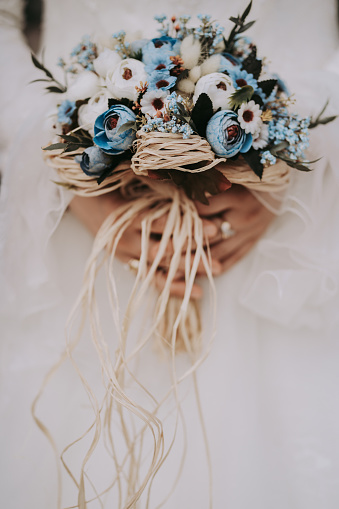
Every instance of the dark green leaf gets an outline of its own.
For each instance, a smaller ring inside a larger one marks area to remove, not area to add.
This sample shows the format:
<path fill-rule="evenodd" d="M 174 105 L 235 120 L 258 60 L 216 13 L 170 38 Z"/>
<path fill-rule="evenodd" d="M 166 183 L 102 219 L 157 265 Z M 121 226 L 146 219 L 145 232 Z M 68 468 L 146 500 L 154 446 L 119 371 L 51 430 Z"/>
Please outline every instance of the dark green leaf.
<path fill-rule="evenodd" d="M 271 79 L 267 80 L 263 80 L 265 81 L 258 82 L 258 86 L 262 89 L 263 93 L 268 97 L 269 97 L 277 83 L 277 80 L 275 79 Z"/>
<path fill-rule="evenodd" d="M 255 22 L 256 21 L 252 21 L 244 25 L 238 30 L 238 34 L 242 33 L 246 31 L 250 28 L 252 27 Z"/>
<path fill-rule="evenodd" d="M 98 185 L 102 183 L 106 178 L 112 174 L 114 170 L 120 163 L 120 162 L 125 161 L 130 159 L 132 155 L 132 151 L 128 150 L 123 153 L 112 157 L 112 162 L 110 166 L 103 173 L 97 180 Z"/>
<path fill-rule="evenodd" d="M 266 150 L 268 150 L 272 153 L 271 154 L 276 156 L 278 153 L 279 152 L 284 150 L 289 147 L 289 143 L 286 141 L 284 141 L 272 146 L 271 148 L 267 148 Z"/>
<path fill-rule="evenodd" d="M 177 77 L 176 85 L 183 79 L 184 79 L 188 78 L 189 72 L 189 70 L 188 69 L 184 69 Z"/>
<path fill-rule="evenodd" d="M 123 105 L 131 109 L 134 105 L 133 101 L 130 100 L 126 98 L 116 99 L 111 98 L 109 99 L 108 100 L 108 104 L 109 110 L 112 106 L 119 105 Z"/>
<path fill-rule="evenodd" d="M 257 51 L 256 47 L 253 47 L 253 48 L 250 55 L 245 59 L 242 65 L 242 68 L 246 70 L 249 73 L 253 74 L 253 77 L 258 80 L 259 77 L 261 72 L 262 66 L 262 61 L 256 58 L 257 52 Z"/>
<path fill-rule="evenodd" d="M 234 92 L 230 97 L 229 102 L 230 108 L 236 109 L 236 108 L 240 107 L 242 103 L 247 102 L 251 99 L 254 93 L 254 88 L 249 85 L 245 85 L 239 89 Z"/>
<path fill-rule="evenodd" d="M 251 0 L 245 9 L 242 15 L 241 16 L 241 20 L 244 22 L 246 18 L 250 12 L 252 7 L 252 0 Z"/>
<path fill-rule="evenodd" d="M 312 129 L 318 126 L 319 125 L 325 125 L 335 120 L 335 119 L 339 117 L 337 115 L 335 116 L 325 117 L 321 119 L 316 119 L 316 121 L 312 121 L 309 126 L 310 129 Z"/>
<path fill-rule="evenodd" d="M 42 63 L 41 64 L 32 52 L 31 54 L 32 60 L 34 65 L 40 70 L 42 70 L 50 79 L 54 80 L 53 76 L 50 71 L 49 71 L 44 67 Z"/>
<path fill-rule="evenodd" d="M 65 149 L 67 145 L 64 143 L 55 143 L 43 148 L 43 150 L 47 150 L 46 151 L 50 150 Z"/>
<path fill-rule="evenodd" d="M 48 78 L 44 79 L 36 79 L 29 82 L 29 84 L 30 84 L 37 82 L 52 82 L 54 81 Z"/>
<path fill-rule="evenodd" d="M 67 144 L 67 147 L 64 152 L 73 152 L 78 150 L 81 146 L 82 145 L 77 144 L 73 144 L 69 143 L 71 144 Z"/>
<path fill-rule="evenodd" d="M 51 87 L 46 87 L 45 89 L 52 93 L 64 93 L 65 91 L 65 89 L 62 89 L 58 87 L 54 86 L 49 86 Z"/>
<path fill-rule="evenodd" d="M 196 127 L 197 132 L 201 137 L 206 137 L 206 132 L 207 124 L 213 115 L 213 105 L 211 100 L 206 93 L 200 94 L 192 111 L 191 117 L 193 122 Z"/>
<path fill-rule="evenodd" d="M 275 156 L 284 161 L 291 167 L 299 170 L 300 171 L 309 172 L 313 170 L 307 166 L 305 166 L 305 164 L 309 165 L 314 163 L 320 160 L 321 159 L 315 159 L 317 160 L 298 162 L 300 161 L 295 161 L 291 159 L 287 156 L 283 155 L 279 153 Z"/>
<path fill-rule="evenodd" d="M 136 60 L 142 61 L 142 49 L 140 48 L 139 50 L 134 53 L 131 54 L 129 58 L 132 58 Z"/>
<path fill-rule="evenodd" d="M 240 24 L 240 20 L 238 16 L 237 18 L 232 16 L 228 19 L 237 25 L 239 25 Z"/>
<path fill-rule="evenodd" d="M 261 179 L 263 174 L 264 167 L 262 163 L 260 161 L 261 157 L 258 151 L 252 148 L 247 152 L 242 154 L 243 157 L 247 163 L 258 177 Z"/>
<path fill-rule="evenodd" d="M 252 100 L 262 108 L 264 105 L 264 103 L 262 99 L 258 94 L 254 94 L 252 97 Z"/>

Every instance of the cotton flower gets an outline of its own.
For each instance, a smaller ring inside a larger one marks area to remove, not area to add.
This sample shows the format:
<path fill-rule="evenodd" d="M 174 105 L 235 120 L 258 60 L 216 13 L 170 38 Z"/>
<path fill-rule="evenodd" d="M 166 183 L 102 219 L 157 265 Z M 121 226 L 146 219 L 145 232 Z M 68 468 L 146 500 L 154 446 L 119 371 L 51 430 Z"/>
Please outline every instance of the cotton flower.
<path fill-rule="evenodd" d="M 163 112 L 165 108 L 166 104 L 166 99 L 168 95 L 167 91 L 159 89 L 160 90 L 151 90 L 145 93 L 143 97 L 140 102 L 141 106 L 141 110 L 143 114 L 147 114 L 153 117 L 159 112 Z"/>
<path fill-rule="evenodd" d="M 115 67 L 121 62 L 121 58 L 119 54 L 115 51 L 105 48 L 101 54 L 93 61 L 93 65 L 95 70 L 101 77 L 105 78 L 108 72 L 114 71 Z"/>
<path fill-rule="evenodd" d="M 249 133 L 253 134 L 260 130 L 262 123 L 261 116 L 262 112 L 257 104 L 252 100 L 247 103 L 242 104 L 238 111 L 238 119 L 240 126 L 244 129 L 247 134 Z"/>
<path fill-rule="evenodd" d="M 71 85 L 68 87 L 66 95 L 67 95 L 67 99 L 72 101 L 83 100 L 91 97 L 100 91 L 100 80 L 98 76 L 94 73 L 90 71 L 84 71 L 79 73 Z"/>
<path fill-rule="evenodd" d="M 96 118 L 107 110 L 108 106 L 108 99 L 110 95 L 107 90 L 103 89 L 91 98 L 87 104 L 80 106 L 78 113 L 78 122 L 80 126 L 84 126 L 85 129 L 90 133 L 93 138 L 94 134 L 94 125 Z"/>
<path fill-rule="evenodd" d="M 106 85 L 108 89 L 113 95 L 117 99 L 126 98 L 135 101 L 138 96 L 138 92 L 135 87 L 140 85 L 140 82 L 145 83 L 147 80 L 147 75 L 144 69 L 145 64 L 135 59 L 129 58 L 121 61 L 114 70 L 107 73 L 106 80 Z"/>
<path fill-rule="evenodd" d="M 202 77 L 198 81 L 195 88 L 193 99 L 194 104 L 198 99 L 200 94 L 205 93 L 209 96 L 213 104 L 213 108 L 215 112 L 219 107 L 223 110 L 229 109 L 229 98 L 235 91 L 231 81 L 230 77 L 224 74 L 220 73 L 213 73 Z"/>
<path fill-rule="evenodd" d="M 269 137 L 269 132 L 268 125 L 263 123 L 262 124 L 260 130 L 253 134 L 253 143 L 252 145 L 255 150 L 261 149 L 267 146 Z"/>

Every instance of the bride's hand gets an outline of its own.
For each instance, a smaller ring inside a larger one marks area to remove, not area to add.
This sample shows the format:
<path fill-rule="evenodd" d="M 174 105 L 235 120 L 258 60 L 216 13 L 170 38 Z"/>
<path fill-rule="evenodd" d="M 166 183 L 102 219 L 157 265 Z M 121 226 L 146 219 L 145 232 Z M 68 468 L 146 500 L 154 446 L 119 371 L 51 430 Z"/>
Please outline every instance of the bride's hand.
<path fill-rule="evenodd" d="M 232 185 L 232 187 L 226 191 L 215 196 L 209 197 L 209 205 L 204 205 L 197 202 L 196 207 L 201 217 L 213 221 L 218 229 L 218 235 L 210 240 L 211 250 L 211 256 L 216 267 L 219 263 L 220 272 L 226 271 L 247 254 L 254 245 L 260 238 L 266 230 L 275 216 L 263 205 L 262 205 L 252 193 L 244 187 L 239 185 Z M 223 225 L 231 228 L 231 235 L 227 238 L 227 229 L 223 235 L 222 228 L 222 224 L 226 222 L 229 224 Z"/>
<path fill-rule="evenodd" d="M 89 230 L 94 235 L 96 235 L 105 219 L 120 206 L 127 202 L 119 192 L 113 192 L 101 196 L 89 197 L 74 196 L 69 207 L 72 212 Z M 141 215 L 133 224 L 127 228 L 121 238 L 117 247 L 116 255 L 123 263 L 127 263 L 132 260 L 136 260 L 140 259 L 141 245 Z M 166 215 L 152 222 L 150 245 L 148 256 L 149 263 L 153 262 L 156 255 L 159 244 L 159 237 L 162 233 L 166 222 Z M 175 296 L 182 297 L 185 291 L 185 284 L 182 278 L 182 274 L 178 273 L 178 277 L 173 282 L 171 286 L 171 294 Z M 207 219 L 203 219 L 204 236 L 210 239 L 215 238 L 218 230 L 214 222 Z M 160 289 L 163 287 L 166 279 L 162 272 L 159 270 L 154 284 Z M 200 298 L 202 294 L 202 290 L 198 284 L 194 284 L 192 291 L 192 298 Z"/>

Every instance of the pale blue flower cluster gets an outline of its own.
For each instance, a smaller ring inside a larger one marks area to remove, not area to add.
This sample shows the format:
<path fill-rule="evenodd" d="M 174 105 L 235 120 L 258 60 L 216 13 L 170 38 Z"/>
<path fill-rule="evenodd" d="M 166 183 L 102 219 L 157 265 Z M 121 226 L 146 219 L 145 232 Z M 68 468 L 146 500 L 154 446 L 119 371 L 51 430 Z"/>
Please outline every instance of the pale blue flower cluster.
<path fill-rule="evenodd" d="M 65 100 L 59 105 L 58 109 L 58 113 L 57 117 L 60 124 L 64 124 L 71 125 L 72 123 L 72 118 L 71 118 L 76 109 L 76 105 L 75 101 Z"/>
<path fill-rule="evenodd" d="M 210 23 L 211 15 L 206 15 L 198 14 L 197 16 L 202 23 L 195 31 L 195 34 L 200 38 L 205 37 L 203 38 L 208 38 L 212 39 L 212 44 L 210 50 L 209 49 L 210 54 L 214 53 L 217 45 L 223 40 L 223 36 L 224 28 L 218 23 Z"/>
<path fill-rule="evenodd" d="M 123 29 L 119 31 L 112 34 L 112 38 L 117 40 L 117 44 L 115 45 L 115 49 L 122 57 L 123 58 L 128 58 L 129 56 L 129 47 L 130 47 L 129 43 L 125 42 L 125 39 L 126 33 Z"/>
<path fill-rule="evenodd" d="M 167 107 L 170 113 L 177 114 L 178 114 L 180 113 L 177 102 L 178 103 L 182 103 L 183 102 L 183 98 L 174 91 L 167 97 Z"/>
<path fill-rule="evenodd" d="M 166 133 L 182 134 L 183 139 L 188 139 L 193 133 L 192 128 L 186 123 L 182 123 L 178 120 L 174 119 L 168 120 L 170 121 L 165 122 L 163 118 L 154 118 L 156 119 L 149 118 L 146 124 L 141 128 L 145 132 L 152 132 L 154 131 Z"/>
<path fill-rule="evenodd" d="M 276 164 L 277 160 L 275 156 L 269 151 L 266 151 L 261 153 L 261 157 L 260 161 L 263 165 L 268 166 L 270 166 Z"/>
<path fill-rule="evenodd" d="M 250 38 L 242 36 L 238 36 L 235 40 L 234 47 L 236 55 L 236 56 L 242 60 L 246 59 L 250 54 L 252 50 L 252 42 Z"/>
<path fill-rule="evenodd" d="M 162 26 L 158 28 L 158 33 L 159 31 L 160 36 L 168 36 L 169 32 L 169 23 L 165 23 L 166 19 L 167 21 L 167 16 L 164 14 L 160 15 L 155 15 L 154 18 L 157 22 L 161 24 Z"/>
<path fill-rule="evenodd" d="M 309 131 L 310 117 L 303 118 L 298 115 L 294 115 L 292 116 L 288 114 L 287 109 L 285 109 L 285 115 L 282 115 L 280 110 L 279 115 L 274 118 L 269 124 L 269 139 L 273 141 L 276 145 L 284 140 L 290 144 L 286 150 L 289 156 L 293 160 L 302 160 L 304 157 L 304 152 L 309 146 Z M 278 113 L 273 111 L 273 114 Z"/>
<path fill-rule="evenodd" d="M 70 55 L 71 57 L 75 59 L 75 63 L 79 64 L 85 69 L 90 71 L 94 70 L 93 64 L 93 60 L 97 57 L 97 52 L 95 44 L 91 41 L 89 36 L 87 35 L 82 38 L 81 42 L 74 47 Z M 70 66 L 65 72 L 74 72 L 75 69 L 74 66 Z"/>

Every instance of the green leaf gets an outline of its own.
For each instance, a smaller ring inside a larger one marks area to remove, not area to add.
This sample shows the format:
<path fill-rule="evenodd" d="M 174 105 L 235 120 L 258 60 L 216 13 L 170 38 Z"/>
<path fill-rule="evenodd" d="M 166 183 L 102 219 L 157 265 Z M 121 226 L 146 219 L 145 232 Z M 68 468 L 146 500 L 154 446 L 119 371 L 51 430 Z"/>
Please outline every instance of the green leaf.
<path fill-rule="evenodd" d="M 189 70 L 188 69 L 184 69 L 177 77 L 176 85 L 183 79 L 184 79 L 188 78 L 189 74 Z"/>
<path fill-rule="evenodd" d="M 238 30 L 238 34 L 242 33 L 246 31 L 254 25 L 255 21 L 252 21 L 244 25 Z"/>
<path fill-rule="evenodd" d="M 53 77 L 52 73 L 45 68 L 42 63 L 40 63 L 33 53 L 31 53 L 31 57 L 34 65 L 35 65 L 35 67 L 44 72 L 50 79 L 54 81 L 54 77 Z"/>
<path fill-rule="evenodd" d="M 258 177 L 261 179 L 263 174 L 264 168 L 263 164 L 260 161 L 261 157 L 259 151 L 255 150 L 252 148 L 247 152 L 242 154 L 243 157 L 247 163 Z"/>
<path fill-rule="evenodd" d="M 132 58 L 136 60 L 142 61 L 142 49 L 140 48 L 139 50 L 134 53 L 131 54 L 129 58 Z"/>
<path fill-rule="evenodd" d="M 241 67 L 249 73 L 253 74 L 253 77 L 257 80 L 258 80 L 261 72 L 262 66 L 262 61 L 256 58 L 257 54 L 257 50 L 255 46 L 253 48 L 250 55 L 245 59 Z"/>
<path fill-rule="evenodd" d="M 40 78 L 42 79 L 36 79 L 29 82 L 29 84 L 31 84 L 37 82 L 50 82 L 54 81 L 48 78 L 44 78 L 46 79 Z"/>
<path fill-rule="evenodd" d="M 47 150 L 46 151 L 50 150 L 65 149 L 67 145 L 64 143 L 55 143 L 43 148 L 43 150 Z"/>
<path fill-rule="evenodd" d="M 117 134 L 122 134 L 122 133 L 131 129 L 135 131 L 137 131 L 136 122 L 134 121 L 130 121 L 125 123 L 120 126 L 117 132 Z"/>
<path fill-rule="evenodd" d="M 247 19 L 246 18 L 250 12 L 252 7 L 252 0 L 251 0 L 245 9 L 242 15 L 241 14 L 241 19 L 243 22 Z"/>
<path fill-rule="evenodd" d="M 315 159 L 317 160 L 298 162 L 300 161 L 295 161 L 291 159 L 287 156 L 278 153 L 276 157 L 282 160 L 287 163 L 290 167 L 297 169 L 300 171 L 309 172 L 313 170 L 307 166 L 305 166 L 305 164 L 309 165 L 314 163 L 320 160 L 321 158 Z"/>
<path fill-rule="evenodd" d="M 265 149 L 268 150 L 272 153 L 270 154 L 277 156 L 278 152 L 282 151 L 289 147 L 289 143 L 286 141 L 284 141 L 273 146 L 270 148 Z"/>
<path fill-rule="evenodd" d="M 241 106 L 242 103 L 247 102 L 251 99 L 254 93 L 254 90 L 252 86 L 248 85 L 245 86 L 235 91 L 230 97 L 229 102 L 230 108 L 235 109 L 236 109 Z"/>
<path fill-rule="evenodd" d="M 196 128 L 196 132 L 202 137 L 206 137 L 206 132 L 207 124 L 213 115 L 213 105 L 211 100 L 206 93 L 200 94 L 192 111 L 191 117 L 194 124 Z"/>
<path fill-rule="evenodd" d="M 108 100 L 108 106 L 109 110 L 112 106 L 119 105 L 123 105 L 131 109 L 134 105 L 133 101 L 132 101 L 127 98 L 115 99 L 111 98 L 109 99 Z"/>
<path fill-rule="evenodd" d="M 258 82 L 258 85 L 262 90 L 266 97 L 269 97 L 277 83 L 277 80 L 275 79 L 268 79 L 270 80 L 266 80 Z"/>
<path fill-rule="evenodd" d="M 240 23 L 240 21 L 239 17 L 234 17 L 232 16 L 228 19 L 237 25 L 241 24 Z"/>
<path fill-rule="evenodd" d="M 64 93 L 65 91 L 65 89 L 62 89 L 56 86 L 49 86 L 51 87 L 46 87 L 45 89 L 52 93 Z"/>

